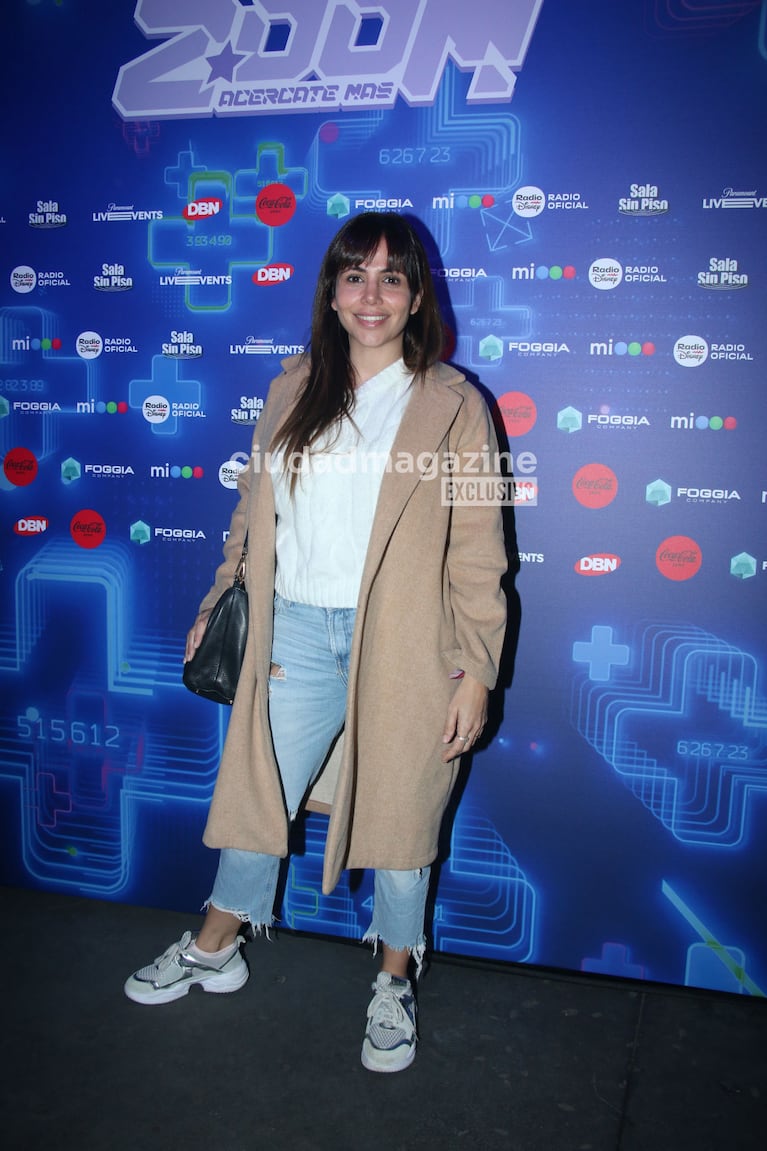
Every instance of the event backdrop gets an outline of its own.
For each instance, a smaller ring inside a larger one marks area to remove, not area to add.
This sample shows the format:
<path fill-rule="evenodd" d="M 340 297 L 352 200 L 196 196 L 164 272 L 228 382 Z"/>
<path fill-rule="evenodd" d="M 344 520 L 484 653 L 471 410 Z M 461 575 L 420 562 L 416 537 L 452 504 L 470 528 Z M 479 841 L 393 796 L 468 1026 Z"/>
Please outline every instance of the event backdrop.
<path fill-rule="evenodd" d="M 0 625 L 2 881 L 60 892 L 195 911 L 210 887 L 216 857 L 199 843 L 229 713 L 188 693 L 179 681 L 184 636 L 217 563 L 254 425 L 281 358 L 306 346 L 311 295 L 320 257 L 340 221 L 369 207 L 417 217 L 428 239 L 451 339 L 450 358 L 487 391 L 513 458 L 520 626 L 514 674 L 497 695 L 492 742 L 475 756 L 451 825 L 436 889 L 431 937 L 446 952 L 764 995 L 767 986 L 767 774 L 764 321 L 767 203 L 765 6 L 758 0 L 473 0 L 7 0 L 3 6 L 0 219 L 0 503 L 2 618 Z M 368 927 L 370 877 L 347 876 L 330 898 L 319 892 L 324 818 L 311 815 L 285 881 L 281 918 L 290 927 L 355 937 Z"/>

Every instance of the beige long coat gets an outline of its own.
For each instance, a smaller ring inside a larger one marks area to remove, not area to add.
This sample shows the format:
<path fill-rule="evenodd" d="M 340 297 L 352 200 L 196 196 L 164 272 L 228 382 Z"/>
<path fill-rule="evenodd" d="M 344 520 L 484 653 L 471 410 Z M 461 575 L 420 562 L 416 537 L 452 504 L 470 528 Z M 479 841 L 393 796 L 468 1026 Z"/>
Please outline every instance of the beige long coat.
<path fill-rule="evenodd" d="M 415 869 L 435 859 L 440 824 L 458 771 L 458 761 L 445 765 L 441 759 L 446 710 L 457 683 L 449 674 L 458 667 L 493 689 L 506 621 L 506 603 L 499 584 L 507 563 L 498 507 L 450 507 L 442 497 L 448 462 L 482 471 L 482 460 L 497 450 L 489 412 L 479 392 L 454 369 L 440 364 L 416 382 L 391 451 L 392 470 L 384 474 L 364 567 L 353 638 L 344 735 L 326 842 L 323 892 L 333 891 L 343 868 Z M 254 436 L 254 456 L 261 468 L 245 468 L 240 478 L 240 496 L 215 582 L 200 608 L 210 608 L 230 583 L 241 551 L 249 505 L 249 636 L 204 839 L 207 846 L 237 848 L 284 856 L 288 849 L 288 820 L 269 731 L 268 694 L 275 570 L 275 512 L 273 486 L 262 459 L 305 378 L 304 359 L 293 356 L 273 382 Z M 430 478 L 424 453 L 433 453 L 442 471 Z M 406 463 L 420 458 L 426 473 Z"/>

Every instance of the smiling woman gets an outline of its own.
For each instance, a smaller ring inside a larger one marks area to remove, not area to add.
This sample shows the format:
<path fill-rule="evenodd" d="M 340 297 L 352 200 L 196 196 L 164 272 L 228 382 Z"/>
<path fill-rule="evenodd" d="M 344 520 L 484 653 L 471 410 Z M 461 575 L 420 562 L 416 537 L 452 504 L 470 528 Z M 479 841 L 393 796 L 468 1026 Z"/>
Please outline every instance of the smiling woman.
<path fill-rule="evenodd" d="M 417 312 L 421 301 L 421 293 L 414 297 L 404 273 L 391 268 L 386 241 L 381 239 L 372 257 L 359 265 L 342 271 L 337 280 L 335 294 L 331 304 L 349 338 L 349 352 L 358 385 L 401 357 L 403 345 L 403 334 L 409 317 Z"/>
<path fill-rule="evenodd" d="M 220 851 L 218 871 L 199 936 L 189 934 L 127 980 L 125 993 L 140 1004 L 162 1004 L 184 996 L 193 982 L 212 992 L 235 991 L 249 974 L 239 952 L 242 923 L 261 933 L 271 925 L 281 857 L 288 855 L 290 826 L 332 753 L 336 771 L 328 784 L 329 815 L 322 891 L 332 892 L 344 868 L 370 868 L 375 872 L 372 920 L 364 936 L 382 954 L 362 1047 L 362 1064 L 371 1071 L 394 1072 L 411 1065 L 416 1047 L 415 1001 L 409 976 L 421 971 L 426 943 L 424 920 L 431 864 L 436 855 L 440 826 L 457 777 L 460 758 L 471 751 L 486 723 L 488 693 L 495 683 L 507 612 L 499 582 L 507 565 L 497 489 L 462 486 L 460 499 L 445 498 L 441 479 L 473 461 L 498 457 L 492 421 L 481 395 L 456 369 L 439 362 L 443 329 L 426 252 L 414 227 L 399 214 L 371 212 L 349 218 L 331 242 L 320 269 L 314 301 L 310 351 L 284 360 L 255 428 L 250 465 L 239 474 L 240 495 L 216 578 L 187 637 L 186 658 L 190 659 L 203 637 L 212 606 L 231 583 L 245 538 L 258 541 L 246 568 L 249 614 L 247 645 L 204 840 Z M 492 485 L 496 467 L 481 477 Z"/>

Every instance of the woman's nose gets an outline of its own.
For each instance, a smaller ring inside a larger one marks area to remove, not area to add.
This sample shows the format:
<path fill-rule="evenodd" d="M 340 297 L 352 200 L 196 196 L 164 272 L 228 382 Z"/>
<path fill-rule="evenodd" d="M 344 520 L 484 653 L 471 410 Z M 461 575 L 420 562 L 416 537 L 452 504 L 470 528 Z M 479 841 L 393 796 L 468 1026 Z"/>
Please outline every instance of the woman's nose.
<path fill-rule="evenodd" d="M 364 296 L 366 300 L 378 300 L 380 297 L 380 290 L 377 278 L 369 277 L 366 281 L 365 285 Z"/>

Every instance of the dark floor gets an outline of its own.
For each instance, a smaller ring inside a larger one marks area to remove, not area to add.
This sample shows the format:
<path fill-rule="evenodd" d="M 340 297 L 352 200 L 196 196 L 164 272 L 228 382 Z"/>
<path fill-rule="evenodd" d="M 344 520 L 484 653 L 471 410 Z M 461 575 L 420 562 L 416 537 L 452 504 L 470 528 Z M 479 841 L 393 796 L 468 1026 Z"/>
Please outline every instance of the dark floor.
<path fill-rule="evenodd" d="M 433 961 L 420 986 L 420 1044 L 415 1064 L 400 1075 L 375 1075 L 359 1063 L 361 1036 L 376 963 L 360 945 L 282 932 L 270 943 L 262 938 L 245 949 L 252 975 L 244 990 L 230 995 L 209 995 L 194 987 L 186 998 L 160 1007 L 139 1006 L 123 998 L 122 983 L 131 970 L 150 961 L 194 922 L 176 913 L 0 887 L 4 923 L 2 1038 L 2 1147 L 27 1151 L 165 1151 L 246 1151 L 262 1147 L 300 1151 L 464 1151 L 764 1151 L 767 1146 L 767 1002 L 751 999 L 472 962 Z"/>

